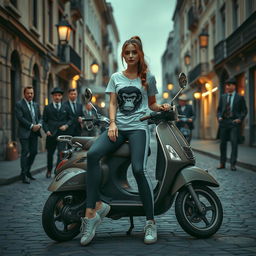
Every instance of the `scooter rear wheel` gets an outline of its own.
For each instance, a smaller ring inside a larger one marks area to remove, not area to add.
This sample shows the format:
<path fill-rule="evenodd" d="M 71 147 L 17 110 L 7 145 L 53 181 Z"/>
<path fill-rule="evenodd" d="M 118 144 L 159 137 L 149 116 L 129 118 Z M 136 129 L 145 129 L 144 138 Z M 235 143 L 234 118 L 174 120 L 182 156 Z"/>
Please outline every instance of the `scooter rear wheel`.
<path fill-rule="evenodd" d="M 195 191 L 204 210 L 201 214 L 197 206 L 188 189 L 184 188 L 180 191 L 176 199 L 175 205 L 175 209 L 176 217 L 181 227 L 189 234 L 195 237 L 200 238 L 207 238 L 211 236 L 217 232 L 220 227 L 222 223 L 223 215 L 223 211 L 221 203 L 219 199 L 215 193 L 211 189 L 206 186 L 202 185 L 193 186 Z"/>
<path fill-rule="evenodd" d="M 68 208 L 65 208 L 69 206 L 78 204 L 84 200 L 85 196 L 81 193 L 70 192 L 57 192 L 51 194 L 45 204 L 42 215 L 42 224 L 45 231 L 48 236 L 52 239 L 56 241 L 66 241 L 71 240 L 75 237 L 80 233 L 80 228 L 81 222 L 73 222 L 68 221 L 63 218 L 63 213 Z"/>

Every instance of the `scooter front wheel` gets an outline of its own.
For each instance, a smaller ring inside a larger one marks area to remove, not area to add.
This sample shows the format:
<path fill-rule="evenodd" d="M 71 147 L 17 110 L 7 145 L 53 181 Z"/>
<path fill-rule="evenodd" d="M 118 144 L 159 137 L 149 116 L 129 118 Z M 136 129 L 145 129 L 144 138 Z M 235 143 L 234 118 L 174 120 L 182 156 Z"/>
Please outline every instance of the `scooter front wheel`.
<path fill-rule="evenodd" d="M 217 232 L 220 227 L 222 223 L 223 215 L 223 211 L 221 203 L 219 199 L 215 193 L 211 189 L 206 186 L 202 185 L 197 185 L 192 187 L 193 188 L 201 204 L 203 210 L 204 211 L 200 212 L 192 196 L 187 188 L 183 188 L 179 193 L 176 199 L 175 205 L 175 209 L 176 217 L 181 227 L 189 234 L 195 237 L 200 238 L 207 238 L 211 236 Z"/>
<path fill-rule="evenodd" d="M 65 216 L 69 206 L 72 206 L 81 203 L 85 197 L 82 193 L 70 192 L 66 192 L 56 192 L 51 194 L 45 204 L 42 215 L 42 224 L 45 231 L 48 236 L 52 239 L 56 241 L 67 241 L 72 239 L 80 233 L 80 228 L 81 222 L 73 222 L 68 220 Z"/>

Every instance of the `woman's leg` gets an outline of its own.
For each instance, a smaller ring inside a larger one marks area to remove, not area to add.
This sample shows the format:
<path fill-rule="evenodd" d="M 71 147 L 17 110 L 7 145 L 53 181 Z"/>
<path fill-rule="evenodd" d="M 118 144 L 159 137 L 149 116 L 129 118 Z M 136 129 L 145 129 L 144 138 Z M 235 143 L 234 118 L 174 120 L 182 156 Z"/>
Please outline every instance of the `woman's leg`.
<path fill-rule="evenodd" d="M 82 235 L 80 243 L 84 246 L 90 243 L 93 238 L 95 234 L 96 229 L 99 225 L 101 223 L 101 219 L 109 212 L 110 208 L 107 204 L 102 204 L 100 200 L 99 193 L 99 188 L 101 177 L 100 164 L 99 164 L 102 157 L 107 154 L 115 151 L 124 142 L 124 138 L 120 132 L 116 142 L 113 142 L 108 138 L 107 131 L 104 131 L 100 136 L 94 143 L 90 149 L 87 154 L 87 206 L 85 214 L 85 218 L 81 218 L 81 231 Z"/>
<path fill-rule="evenodd" d="M 153 187 L 151 182 L 147 174 L 146 169 L 146 165 L 149 147 L 149 135 L 148 131 L 142 130 L 138 130 L 134 131 L 128 131 L 129 144 L 130 142 L 131 155 L 132 167 L 135 178 L 137 182 L 140 195 L 142 201 L 146 216 L 147 221 L 144 229 L 145 232 L 144 243 L 149 244 L 155 243 L 157 240 L 157 228 L 154 219 L 154 204 Z"/>
<path fill-rule="evenodd" d="M 95 209 L 100 208 L 100 203 L 95 203 L 100 201 L 99 192 L 99 187 L 101 178 L 100 163 L 101 158 L 107 154 L 115 151 L 123 144 L 125 140 L 120 132 L 116 142 L 111 142 L 105 130 L 100 136 L 93 144 L 87 153 L 87 188 L 86 186 L 87 192 L 87 206 L 86 217 L 93 217 L 95 214 Z"/>
<path fill-rule="evenodd" d="M 148 131 L 142 130 L 134 130 L 132 131 L 127 131 L 126 133 L 128 137 L 129 141 L 130 148 L 131 154 L 131 158 L 133 173 L 135 177 L 138 187 L 140 195 L 146 215 L 147 220 L 154 220 L 154 206 L 153 187 L 151 182 L 147 174 L 146 167 L 148 153 L 149 147 L 149 135 Z"/>

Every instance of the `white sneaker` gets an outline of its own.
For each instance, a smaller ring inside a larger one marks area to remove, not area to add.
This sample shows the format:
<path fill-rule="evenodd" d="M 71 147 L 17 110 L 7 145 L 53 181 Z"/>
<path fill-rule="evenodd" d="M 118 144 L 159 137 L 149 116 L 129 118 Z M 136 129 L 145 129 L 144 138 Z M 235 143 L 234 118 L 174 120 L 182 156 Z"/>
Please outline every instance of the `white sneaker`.
<path fill-rule="evenodd" d="M 101 220 L 109 213 L 111 207 L 107 204 L 103 202 L 102 203 L 101 207 L 97 212 L 99 216 L 100 216 Z"/>
<path fill-rule="evenodd" d="M 147 244 L 151 244 L 156 242 L 157 240 L 157 229 L 156 225 L 153 220 L 150 220 L 146 221 L 146 226 L 144 228 L 145 235 L 144 239 L 144 243 Z"/>
<path fill-rule="evenodd" d="M 81 229 L 82 236 L 80 240 L 80 244 L 84 246 L 90 243 L 94 237 L 95 235 L 96 228 L 100 225 L 101 221 L 101 220 L 100 216 L 96 213 L 96 214 L 94 218 L 86 218 L 88 217 L 81 218 L 81 226 L 80 231 Z"/>

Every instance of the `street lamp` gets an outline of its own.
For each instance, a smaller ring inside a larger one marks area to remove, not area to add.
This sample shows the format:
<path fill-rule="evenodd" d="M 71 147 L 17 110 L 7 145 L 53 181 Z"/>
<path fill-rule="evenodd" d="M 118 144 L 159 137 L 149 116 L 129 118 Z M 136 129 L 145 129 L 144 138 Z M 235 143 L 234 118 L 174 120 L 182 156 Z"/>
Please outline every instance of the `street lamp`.
<path fill-rule="evenodd" d="M 169 83 L 167 86 L 168 91 L 169 91 L 173 90 L 174 86 L 172 83 Z"/>
<path fill-rule="evenodd" d="M 184 62 L 186 66 L 189 66 L 191 61 L 191 57 L 189 53 L 190 52 L 186 52 L 185 56 L 184 57 Z"/>
<path fill-rule="evenodd" d="M 60 21 L 59 24 L 56 24 L 58 35 L 59 42 L 60 58 L 65 62 L 64 53 L 65 48 L 69 41 L 72 28 L 70 24 L 69 24 L 67 20 L 64 19 Z"/>
<path fill-rule="evenodd" d="M 193 95 L 196 100 L 199 100 L 201 97 L 201 93 L 199 92 L 195 92 Z"/>
<path fill-rule="evenodd" d="M 199 40 L 200 48 L 206 48 L 208 47 L 208 43 L 209 35 L 206 31 L 205 28 L 199 35 Z"/>
<path fill-rule="evenodd" d="M 95 81 L 97 73 L 98 73 L 99 69 L 99 64 L 94 60 L 90 67 L 91 71 L 94 76 L 94 81 Z"/>

